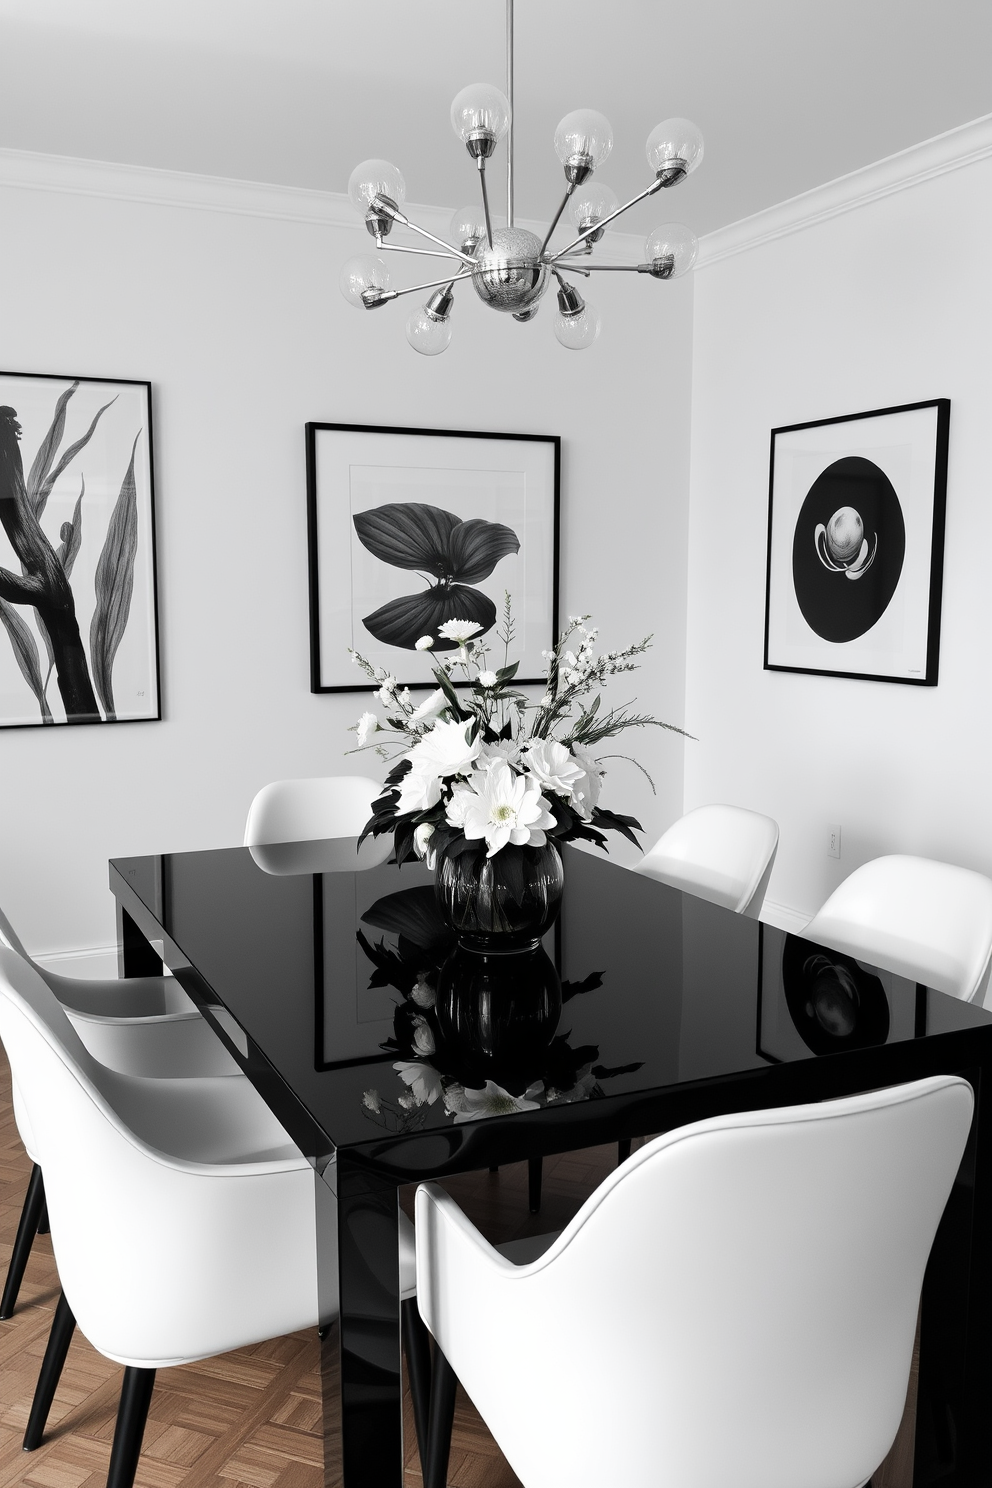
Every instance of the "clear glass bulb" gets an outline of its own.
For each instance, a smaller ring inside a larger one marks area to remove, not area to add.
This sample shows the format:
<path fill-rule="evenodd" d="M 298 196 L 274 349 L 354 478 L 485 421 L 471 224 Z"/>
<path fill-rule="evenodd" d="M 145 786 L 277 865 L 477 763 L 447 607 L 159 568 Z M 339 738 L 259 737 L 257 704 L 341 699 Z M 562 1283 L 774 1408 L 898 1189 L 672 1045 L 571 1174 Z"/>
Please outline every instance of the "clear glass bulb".
<path fill-rule="evenodd" d="M 390 288 L 390 276 L 388 267 L 384 260 L 374 254 L 361 254 L 348 259 L 342 268 L 339 280 L 339 286 L 342 294 L 348 303 L 359 308 L 365 308 L 361 295 L 365 289 L 372 287 L 385 290 Z"/>
<path fill-rule="evenodd" d="M 615 193 L 607 185 L 590 181 L 575 190 L 571 198 L 569 210 L 572 221 L 576 227 L 582 229 L 611 215 L 620 205 Z"/>
<path fill-rule="evenodd" d="M 603 164 L 613 148 L 613 132 L 608 120 L 598 111 L 587 109 L 580 109 L 568 114 L 558 124 L 554 138 L 554 146 L 560 160 L 564 166 L 577 157 L 589 157 L 593 171 Z"/>
<path fill-rule="evenodd" d="M 452 335 L 452 328 L 450 318 L 440 320 L 431 316 L 425 307 L 420 307 L 411 314 L 406 324 L 406 338 L 413 349 L 423 355 L 432 356 L 439 354 L 448 348 Z"/>
<path fill-rule="evenodd" d="M 583 309 L 576 314 L 564 315 L 559 311 L 555 316 L 554 327 L 555 335 L 560 344 L 569 349 L 584 349 L 592 345 L 600 332 L 600 317 L 597 309 L 586 302 Z"/>
<path fill-rule="evenodd" d="M 457 210 L 452 216 L 449 230 L 453 242 L 464 251 L 469 243 L 477 243 L 487 236 L 484 213 L 481 204 L 468 206 Z"/>
<path fill-rule="evenodd" d="M 489 133 L 497 143 L 506 135 L 509 125 L 510 112 L 508 100 L 500 90 L 491 85 L 479 83 L 470 85 L 459 92 L 452 103 L 450 116 L 452 127 L 463 144 L 468 144 L 471 136 L 481 131 Z"/>
<path fill-rule="evenodd" d="M 385 160 L 373 158 L 362 162 L 353 171 L 349 179 L 349 196 L 354 207 L 364 216 L 372 199 L 379 193 L 392 199 L 398 207 L 402 207 L 406 196 L 406 186 L 403 176 L 397 168 Z"/>
<path fill-rule="evenodd" d="M 646 152 L 649 165 L 656 173 L 672 161 L 684 160 L 686 174 L 691 173 L 702 160 L 704 151 L 703 137 L 699 129 L 689 120 L 682 118 L 672 118 L 664 121 L 655 128 L 648 137 L 646 144 Z"/>
<path fill-rule="evenodd" d="M 676 278 L 688 272 L 694 264 L 698 250 L 698 240 L 690 228 L 683 223 L 673 222 L 654 229 L 645 240 L 645 260 L 650 263 L 659 258 L 672 257 L 675 264 L 669 277 Z"/>

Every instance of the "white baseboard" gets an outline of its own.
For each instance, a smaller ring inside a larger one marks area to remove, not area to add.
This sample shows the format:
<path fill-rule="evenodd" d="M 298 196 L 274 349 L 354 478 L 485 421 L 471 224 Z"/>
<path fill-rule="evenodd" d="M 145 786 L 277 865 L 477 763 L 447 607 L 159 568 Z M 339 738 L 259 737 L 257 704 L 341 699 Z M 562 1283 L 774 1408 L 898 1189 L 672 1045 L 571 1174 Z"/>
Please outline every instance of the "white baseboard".
<path fill-rule="evenodd" d="M 763 904 L 760 917 L 762 921 L 790 933 L 801 934 L 810 920 L 810 915 L 793 907 L 772 901 L 766 898 Z"/>

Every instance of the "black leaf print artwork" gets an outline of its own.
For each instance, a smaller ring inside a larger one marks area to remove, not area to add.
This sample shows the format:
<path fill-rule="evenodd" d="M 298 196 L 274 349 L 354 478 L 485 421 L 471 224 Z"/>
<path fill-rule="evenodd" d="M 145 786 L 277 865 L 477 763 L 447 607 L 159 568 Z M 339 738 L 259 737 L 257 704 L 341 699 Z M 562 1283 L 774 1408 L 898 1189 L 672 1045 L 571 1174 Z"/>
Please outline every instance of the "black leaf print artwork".
<path fill-rule="evenodd" d="M 488 596 L 472 586 L 489 576 L 503 557 L 519 552 L 520 541 L 510 527 L 478 518 L 463 520 L 453 513 L 422 503 L 390 503 L 359 514 L 352 519 L 360 542 L 377 558 L 394 567 L 416 571 L 437 581 L 421 592 L 391 600 L 363 619 L 364 626 L 379 642 L 414 651 L 418 639 L 428 634 L 434 638 L 434 651 L 455 649 L 458 643 L 439 636 L 439 627 L 449 620 L 468 620 L 479 624 L 483 634 L 496 623 L 496 606 Z"/>

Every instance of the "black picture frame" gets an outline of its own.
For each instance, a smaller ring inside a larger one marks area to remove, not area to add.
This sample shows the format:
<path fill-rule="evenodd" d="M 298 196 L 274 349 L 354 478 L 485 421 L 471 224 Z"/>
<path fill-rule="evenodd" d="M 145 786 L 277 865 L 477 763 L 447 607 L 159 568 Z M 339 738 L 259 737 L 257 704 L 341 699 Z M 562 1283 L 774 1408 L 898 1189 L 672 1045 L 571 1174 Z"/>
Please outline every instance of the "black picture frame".
<path fill-rule="evenodd" d="M 432 586 L 397 599 L 391 592 L 421 586 L 428 574 L 410 561 L 383 560 L 360 539 L 354 518 L 387 506 L 432 507 L 457 520 L 502 533 L 504 551 L 486 576 L 464 580 L 481 611 L 491 604 L 500 615 L 504 590 L 511 594 L 517 636 L 512 657 L 521 661 L 517 681 L 522 685 L 545 683 L 541 653 L 552 648 L 558 633 L 561 436 L 341 423 L 307 422 L 306 442 L 311 692 L 371 692 L 377 686 L 352 664 L 348 648 L 354 648 L 396 678 L 398 686 L 433 687 L 430 655 L 414 649 L 416 623 L 407 623 L 402 646 L 372 636 L 363 623 L 403 603 L 414 617 L 425 612 L 419 602 Z M 506 552 L 506 531 L 517 538 L 517 551 Z"/>
<path fill-rule="evenodd" d="M 936 687 L 938 676 L 950 399 L 941 398 L 780 427 L 771 431 L 764 643 L 764 669 Z"/>
<path fill-rule="evenodd" d="M 0 711 L 0 728 L 159 721 L 162 717 L 158 614 L 152 389 L 148 380 L 0 371 L 0 440 L 8 445 L 1 461 L 9 517 L 0 533 L 0 567 L 4 572 L 0 602 Z M 51 593 L 52 618 L 45 622 L 45 607 L 34 603 L 26 586 L 32 580 Z"/>

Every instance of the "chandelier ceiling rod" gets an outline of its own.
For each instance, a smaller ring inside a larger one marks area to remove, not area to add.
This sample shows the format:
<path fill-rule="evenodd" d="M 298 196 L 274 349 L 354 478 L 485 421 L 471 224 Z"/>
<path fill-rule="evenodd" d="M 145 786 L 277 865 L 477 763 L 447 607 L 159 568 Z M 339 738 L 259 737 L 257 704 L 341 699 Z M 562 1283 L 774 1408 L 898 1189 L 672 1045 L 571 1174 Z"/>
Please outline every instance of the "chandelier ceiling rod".
<path fill-rule="evenodd" d="M 646 154 L 654 179 L 622 206 L 609 188 L 590 180 L 612 151 L 613 131 L 603 115 L 591 109 L 575 110 L 559 122 L 553 143 L 564 170 L 567 189 L 543 237 L 515 225 L 514 180 L 514 0 L 506 0 L 506 94 L 487 84 L 474 84 L 460 91 L 451 107 L 451 124 L 478 168 L 483 210 L 471 206 L 455 213 L 451 223 L 452 245 L 407 218 L 402 209 L 407 187 L 397 167 L 378 159 L 366 160 L 353 171 L 348 191 L 379 251 L 452 258 L 463 265 L 458 273 L 424 284 L 394 290 L 385 259 L 365 253 L 348 261 L 341 275 L 341 290 L 350 303 L 370 310 L 424 288 L 437 291 L 407 322 L 407 340 L 420 353 L 433 356 L 449 346 L 455 283 L 468 278 L 482 302 L 525 323 L 533 319 L 552 280 L 558 284 L 555 336 L 568 349 L 582 349 L 594 343 L 599 331 L 599 314 L 561 274 L 588 276 L 590 270 L 640 273 L 659 279 L 675 278 L 691 269 L 698 247 L 694 234 L 681 223 L 668 223 L 647 235 L 644 263 L 608 264 L 588 261 L 610 223 L 641 201 L 682 181 L 703 159 L 703 139 L 697 128 L 684 118 L 667 119 L 648 135 Z M 507 150 L 506 187 L 507 227 L 493 227 L 485 167 L 504 138 Z M 549 243 L 566 208 L 578 233 L 565 247 L 552 251 Z M 438 246 L 430 250 L 386 241 L 394 226 L 404 227 Z M 581 264 L 568 255 L 583 254 Z"/>

